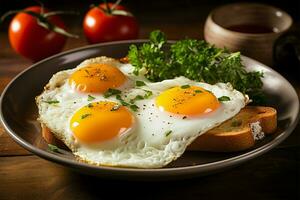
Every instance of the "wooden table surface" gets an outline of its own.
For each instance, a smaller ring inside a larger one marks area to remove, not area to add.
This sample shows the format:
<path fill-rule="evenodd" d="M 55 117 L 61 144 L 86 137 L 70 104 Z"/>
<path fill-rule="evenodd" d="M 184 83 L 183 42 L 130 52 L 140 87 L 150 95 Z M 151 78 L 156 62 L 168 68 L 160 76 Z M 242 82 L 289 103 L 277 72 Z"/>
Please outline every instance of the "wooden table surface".
<path fill-rule="evenodd" d="M 0 124 L 0 199 L 105 199 L 119 197 L 123 198 L 156 199 L 173 199 L 177 198 L 184 199 L 208 199 L 206 198 L 215 199 L 219 198 L 224 199 L 230 199 L 234 198 L 243 199 L 300 199 L 300 124 L 296 129 L 288 139 L 271 151 L 244 164 L 224 172 L 208 176 L 190 180 L 156 183 L 120 181 L 105 180 L 100 178 L 79 174 L 59 165 L 50 162 L 36 156 L 17 145 L 8 135 Z M 29 61 L 15 54 L 10 48 L 6 33 L 0 33 L 0 93 L 14 76 L 31 65 Z M 197 38 L 201 38 L 201 24 L 183 24 L 178 32 L 178 27 L 174 24 L 155 26 L 145 25 L 141 27 L 140 37 L 145 38 L 150 31 L 155 28 L 161 28 L 173 39 L 179 39 L 187 36 Z M 79 40 L 69 40 L 66 46 L 65 50 L 86 45 L 86 43 L 82 36 Z M 294 82 L 292 82 L 300 95 L 300 83 Z"/>

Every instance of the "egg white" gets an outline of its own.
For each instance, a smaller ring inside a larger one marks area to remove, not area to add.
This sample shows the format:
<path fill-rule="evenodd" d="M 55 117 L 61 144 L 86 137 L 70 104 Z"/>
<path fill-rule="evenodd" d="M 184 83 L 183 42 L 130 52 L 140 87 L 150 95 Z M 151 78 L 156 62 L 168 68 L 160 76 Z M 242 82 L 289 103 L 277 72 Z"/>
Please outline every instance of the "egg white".
<path fill-rule="evenodd" d="M 124 99 L 128 100 L 138 95 L 145 95 L 145 90 L 152 91 L 152 97 L 134 102 L 140 109 L 136 112 L 131 112 L 135 116 L 136 122 L 130 131 L 125 134 L 110 141 L 92 145 L 83 144 L 77 141 L 74 137 L 69 127 L 69 123 L 70 119 L 78 109 L 92 102 L 103 101 L 108 101 L 119 102 L 114 96 L 105 99 L 100 93 L 99 95 L 91 94 L 96 98 L 92 101 L 88 101 L 87 94 L 81 94 L 71 89 L 67 81 L 69 77 L 76 69 L 67 70 L 59 72 L 52 77 L 43 93 L 37 99 L 37 103 L 39 110 L 39 121 L 47 126 L 55 135 L 59 139 L 65 143 L 79 159 L 92 164 L 99 165 L 131 167 L 146 168 L 157 168 L 162 167 L 181 156 L 184 152 L 187 146 L 196 138 L 202 134 L 236 115 L 246 104 L 248 100 L 247 96 L 233 89 L 230 84 L 220 83 L 213 85 L 193 81 L 183 77 L 151 83 L 141 76 L 137 77 L 132 74 L 133 68 L 130 64 L 123 64 L 114 59 L 102 57 L 87 60 L 80 64 L 77 69 L 84 66 L 91 63 L 104 63 L 116 66 L 128 77 L 127 83 L 120 87 Z M 198 86 L 210 91 L 217 97 L 228 96 L 230 101 L 222 102 L 220 107 L 214 112 L 201 116 L 184 118 L 182 116 L 160 111 L 155 104 L 155 98 L 162 92 L 172 87 L 186 84 Z M 134 87 L 135 80 L 143 80 L 147 85 L 140 87 Z M 60 103 L 56 105 L 46 103 L 43 101 L 57 99 Z"/>

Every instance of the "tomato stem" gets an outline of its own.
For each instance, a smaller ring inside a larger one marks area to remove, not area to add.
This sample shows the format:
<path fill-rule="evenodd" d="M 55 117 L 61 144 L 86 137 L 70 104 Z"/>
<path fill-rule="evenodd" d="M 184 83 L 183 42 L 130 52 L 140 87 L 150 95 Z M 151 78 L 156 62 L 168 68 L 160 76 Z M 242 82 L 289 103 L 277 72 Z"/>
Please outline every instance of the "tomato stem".
<path fill-rule="evenodd" d="M 112 11 L 115 10 L 116 6 L 118 6 L 122 1 L 123 0 L 118 0 L 112 5 L 111 9 Z"/>
<path fill-rule="evenodd" d="M 22 12 L 30 15 L 36 18 L 39 18 L 41 15 L 37 13 L 31 11 L 19 10 L 11 10 L 13 11 L 9 11 L 5 13 L 1 16 L 1 22 L 3 22 L 8 16 L 18 13 L 22 13 Z"/>
<path fill-rule="evenodd" d="M 32 11 L 26 10 L 12 10 L 14 11 L 9 11 L 2 15 L 0 19 L 2 23 L 8 16 L 9 16 L 13 14 L 20 13 L 25 13 L 32 16 L 32 17 L 36 18 L 37 22 L 37 24 L 44 28 L 48 30 L 53 31 L 59 34 L 63 35 L 67 37 L 77 38 L 80 36 L 73 34 L 72 34 L 57 26 L 51 23 L 48 19 L 48 17 L 61 14 L 77 14 L 76 12 L 68 11 L 55 11 L 47 13 L 37 13 Z"/>
<path fill-rule="evenodd" d="M 128 12 L 130 11 L 120 10 L 113 10 L 112 13 L 112 15 L 116 15 L 129 16 L 133 16 L 132 13 Z"/>
<path fill-rule="evenodd" d="M 71 11 L 51 11 L 53 12 L 44 13 L 43 16 L 47 18 L 48 17 L 56 15 L 60 15 L 64 14 L 69 15 L 79 15 L 80 13 L 79 12 Z"/>
<path fill-rule="evenodd" d="M 19 10 L 17 11 L 9 11 L 3 14 L 0 19 L 1 23 L 10 15 L 14 14 L 18 12 L 19 12 Z"/>
<path fill-rule="evenodd" d="M 41 1 L 37 0 L 33 0 L 40 5 L 41 9 L 40 13 L 43 14 L 44 14 L 44 5 Z"/>
<path fill-rule="evenodd" d="M 103 0 L 105 4 L 106 8 L 108 14 L 111 14 L 111 10 L 109 5 L 107 1 L 108 0 Z"/>
<path fill-rule="evenodd" d="M 69 37 L 75 38 L 79 38 L 79 36 L 74 34 L 72 34 L 57 26 L 53 25 L 53 24 L 41 21 L 36 22 L 41 26 L 47 29 L 55 32 L 62 35 Z"/>
<path fill-rule="evenodd" d="M 133 14 L 128 11 L 124 10 L 119 10 L 115 8 L 122 2 L 122 0 L 118 0 L 110 7 L 106 0 L 103 0 L 104 4 L 105 4 L 105 8 L 100 7 L 102 6 L 97 6 L 93 4 L 89 6 L 92 8 L 96 8 L 100 10 L 106 14 L 109 15 L 114 15 L 131 16 L 132 18 Z"/>

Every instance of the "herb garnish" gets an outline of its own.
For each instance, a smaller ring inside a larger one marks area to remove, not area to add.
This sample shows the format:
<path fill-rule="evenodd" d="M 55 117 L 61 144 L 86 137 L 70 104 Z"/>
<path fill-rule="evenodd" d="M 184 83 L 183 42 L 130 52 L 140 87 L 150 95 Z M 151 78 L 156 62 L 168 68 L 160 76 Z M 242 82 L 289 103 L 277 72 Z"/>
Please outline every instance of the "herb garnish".
<path fill-rule="evenodd" d="M 120 95 L 116 95 L 116 99 L 120 101 L 120 102 L 123 106 L 127 106 L 131 104 L 127 103 L 125 100 L 124 101 Z"/>
<path fill-rule="evenodd" d="M 85 72 L 89 75 L 90 75 L 89 71 L 86 69 L 85 68 Z"/>
<path fill-rule="evenodd" d="M 48 100 L 46 101 L 42 101 L 49 104 L 58 104 L 60 102 L 57 100 Z"/>
<path fill-rule="evenodd" d="M 165 136 L 168 137 L 172 132 L 172 130 L 167 131 L 165 132 Z"/>
<path fill-rule="evenodd" d="M 195 93 L 202 93 L 202 91 L 200 90 L 194 90 Z"/>
<path fill-rule="evenodd" d="M 143 90 L 146 92 L 144 96 L 145 99 L 146 97 L 146 99 L 150 97 L 150 95 L 151 97 L 153 93 L 151 92 L 153 91 Z"/>
<path fill-rule="evenodd" d="M 142 86 L 147 85 L 142 81 L 137 80 L 135 83 L 135 85 L 139 87 Z"/>
<path fill-rule="evenodd" d="M 167 44 L 167 39 L 164 33 L 158 30 L 157 30 L 150 33 L 150 41 L 140 46 L 134 45 L 130 46 L 128 54 L 129 61 L 134 67 L 134 74 L 138 75 L 142 69 L 146 72 L 145 77 L 151 81 L 161 81 L 167 79 L 171 79 L 176 77 L 183 76 L 192 80 L 206 82 L 210 84 L 214 84 L 220 82 L 226 83 L 230 82 L 234 88 L 247 95 L 256 103 L 262 103 L 264 100 L 262 90 L 263 83 L 261 79 L 263 77 L 263 73 L 257 71 L 247 72 L 241 61 L 240 52 L 232 53 L 225 49 L 215 47 L 202 40 L 186 39 L 178 41 L 171 45 Z"/>
<path fill-rule="evenodd" d="M 96 98 L 90 95 L 88 95 L 88 99 L 86 100 L 91 101 L 95 99 Z"/>
<path fill-rule="evenodd" d="M 133 111 L 135 112 L 140 108 L 134 104 L 126 102 L 120 95 L 116 95 L 116 99 L 120 101 L 119 102 L 122 104 L 120 105 L 127 106 Z"/>
<path fill-rule="evenodd" d="M 132 104 L 136 101 L 139 100 L 143 100 L 144 98 L 144 96 L 138 95 L 129 101 L 131 102 L 129 103 L 133 103 Z"/>
<path fill-rule="evenodd" d="M 92 108 L 93 107 L 92 103 L 90 103 L 86 106 L 89 108 Z"/>
<path fill-rule="evenodd" d="M 242 121 L 240 120 L 234 120 L 233 122 L 232 120 L 231 126 L 234 127 L 239 127 L 242 123 Z"/>
<path fill-rule="evenodd" d="M 230 101 L 230 97 L 226 96 L 222 96 L 217 99 L 220 101 Z"/>
<path fill-rule="evenodd" d="M 107 98 L 114 95 L 118 95 L 121 94 L 121 91 L 116 89 L 110 88 L 104 93 L 104 97 Z"/>
<path fill-rule="evenodd" d="M 183 85 L 182 84 L 181 89 L 185 89 L 190 88 L 190 85 Z"/>
<path fill-rule="evenodd" d="M 59 148 L 57 146 L 50 144 L 48 144 L 48 149 L 53 152 L 59 153 Z"/>
<path fill-rule="evenodd" d="M 132 111 L 136 112 L 139 108 L 137 105 L 133 104 L 132 104 L 129 106 Z"/>
<path fill-rule="evenodd" d="M 87 117 L 91 115 L 91 114 L 88 113 L 83 115 L 82 114 L 81 119 L 85 119 Z"/>

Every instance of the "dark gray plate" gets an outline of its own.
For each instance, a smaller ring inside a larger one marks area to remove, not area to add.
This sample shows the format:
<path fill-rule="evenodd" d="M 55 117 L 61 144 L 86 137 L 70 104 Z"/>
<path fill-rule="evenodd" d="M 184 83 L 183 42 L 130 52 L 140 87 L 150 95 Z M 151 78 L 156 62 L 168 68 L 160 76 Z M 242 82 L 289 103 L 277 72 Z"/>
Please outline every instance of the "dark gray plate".
<path fill-rule="evenodd" d="M 270 68 L 258 62 L 243 56 L 243 62 L 249 70 L 256 70 L 263 71 L 265 75 L 263 80 L 264 84 L 264 90 L 269 100 L 268 105 L 275 107 L 278 112 L 278 131 L 255 145 L 252 149 L 237 153 L 218 153 L 196 152 L 187 152 L 180 158 L 166 167 L 161 169 L 140 169 L 109 167 L 100 167 L 91 165 L 76 161 L 71 153 L 67 152 L 64 154 L 53 153 L 47 150 L 47 146 L 41 137 L 40 127 L 36 120 L 37 114 L 34 98 L 42 92 L 44 86 L 55 72 L 74 67 L 85 59 L 102 55 L 118 58 L 125 56 L 128 50 L 128 46 L 133 43 L 140 44 L 146 41 L 140 40 L 132 41 L 116 42 L 89 46 L 62 53 L 44 60 L 35 64 L 18 75 L 6 88 L 2 94 L 1 103 L 1 119 L 4 126 L 7 131 L 16 142 L 28 150 L 39 156 L 51 161 L 70 167 L 78 171 L 97 176 L 133 180 L 147 180 L 176 179 L 200 176 L 219 171 L 232 167 L 254 158 L 272 149 L 286 138 L 296 126 L 298 120 L 299 104 L 298 96 L 290 83 L 279 74 Z"/>

